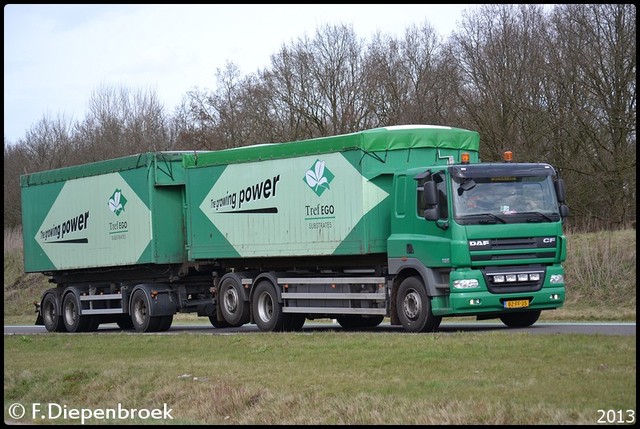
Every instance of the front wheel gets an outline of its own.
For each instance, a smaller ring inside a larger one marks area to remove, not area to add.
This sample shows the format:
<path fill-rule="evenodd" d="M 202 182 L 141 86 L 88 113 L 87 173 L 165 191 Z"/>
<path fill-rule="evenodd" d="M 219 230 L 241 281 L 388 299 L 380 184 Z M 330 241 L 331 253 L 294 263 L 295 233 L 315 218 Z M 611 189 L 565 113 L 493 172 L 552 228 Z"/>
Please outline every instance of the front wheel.
<path fill-rule="evenodd" d="M 285 322 L 285 318 L 282 310 L 282 306 L 278 301 L 277 292 L 271 282 L 264 280 L 257 285 L 252 298 L 252 304 L 253 318 L 256 324 L 261 331 L 283 331 Z"/>
<path fill-rule="evenodd" d="M 502 323 L 511 328 L 519 328 L 528 327 L 536 323 L 539 318 L 541 314 L 541 310 L 532 311 L 515 313 L 510 313 L 499 316 Z"/>
<path fill-rule="evenodd" d="M 404 279 L 401 283 L 397 293 L 396 309 L 398 314 L 399 319 L 405 330 L 409 332 L 426 332 L 436 330 L 440 324 L 442 318 L 438 316 L 434 316 L 432 312 L 430 299 L 426 292 L 426 288 L 420 278 L 414 276 Z"/>

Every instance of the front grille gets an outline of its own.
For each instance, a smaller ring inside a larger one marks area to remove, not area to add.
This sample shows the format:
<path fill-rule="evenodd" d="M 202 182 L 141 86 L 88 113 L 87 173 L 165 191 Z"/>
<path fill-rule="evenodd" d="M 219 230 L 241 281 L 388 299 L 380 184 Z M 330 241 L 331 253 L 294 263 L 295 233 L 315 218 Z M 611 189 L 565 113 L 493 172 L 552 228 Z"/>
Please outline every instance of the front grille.
<path fill-rule="evenodd" d="M 556 237 L 530 237 L 514 238 L 484 239 L 468 240 L 471 262 L 486 262 L 530 259 L 531 260 L 546 260 L 550 262 L 555 258 L 558 250 Z"/>

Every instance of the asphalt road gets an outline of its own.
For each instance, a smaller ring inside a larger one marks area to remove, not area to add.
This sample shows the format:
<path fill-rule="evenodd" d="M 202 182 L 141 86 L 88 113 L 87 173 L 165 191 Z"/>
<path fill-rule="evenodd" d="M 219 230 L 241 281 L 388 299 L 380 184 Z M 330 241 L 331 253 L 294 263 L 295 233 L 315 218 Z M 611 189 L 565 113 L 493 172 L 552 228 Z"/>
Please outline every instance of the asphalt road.
<path fill-rule="evenodd" d="M 636 336 L 636 322 L 539 322 L 528 328 L 508 328 L 500 322 L 447 322 L 443 321 L 437 332 L 454 334 L 458 332 L 506 332 L 510 333 L 523 332 L 534 334 L 594 334 Z M 138 335 L 166 335 L 184 333 L 219 334 L 229 334 L 253 332 L 260 332 L 256 325 L 249 324 L 236 328 L 214 328 L 208 324 L 186 324 L 175 323 L 167 332 L 146 334 L 136 333 Z M 4 325 L 4 335 L 42 334 L 47 332 L 44 326 L 28 325 Z M 339 331 L 344 330 L 338 323 L 313 323 L 313 321 L 307 321 L 302 328 L 302 332 Z M 404 333 L 402 326 L 392 326 L 387 323 L 383 323 L 377 327 L 365 330 L 369 332 L 395 332 Z M 119 333 L 123 331 L 115 324 L 101 324 L 97 332 L 100 334 Z"/>

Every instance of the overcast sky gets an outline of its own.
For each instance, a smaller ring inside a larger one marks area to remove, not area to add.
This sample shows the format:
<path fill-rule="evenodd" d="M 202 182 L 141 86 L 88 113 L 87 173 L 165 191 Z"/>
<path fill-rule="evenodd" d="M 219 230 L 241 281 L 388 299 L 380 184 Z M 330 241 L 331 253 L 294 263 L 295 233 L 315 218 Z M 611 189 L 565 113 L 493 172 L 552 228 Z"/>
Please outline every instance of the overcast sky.
<path fill-rule="evenodd" d="M 351 24 L 357 36 L 369 40 L 376 31 L 400 37 L 410 24 L 420 25 L 427 21 L 444 37 L 448 36 L 461 20 L 463 11 L 477 7 L 469 4 L 453 5 L 351 5 L 347 4 L 269 5 L 244 4 L 230 5 L 4 5 L 4 138 L 13 144 L 25 136 L 27 130 L 44 117 L 54 120 L 61 115 L 74 122 L 84 119 L 87 104 L 92 93 L 104 85 L 129 88 L 132 92 L 151 89 L 163 104 L 167 113 L 171 113 L 192 87 L 215 89 L 215 72 L 227 62 L 234 62 L 245 75 L 270 66 L 271 55 L 305 35 L 313 37 L 318 26 L 329 24 Z"/>

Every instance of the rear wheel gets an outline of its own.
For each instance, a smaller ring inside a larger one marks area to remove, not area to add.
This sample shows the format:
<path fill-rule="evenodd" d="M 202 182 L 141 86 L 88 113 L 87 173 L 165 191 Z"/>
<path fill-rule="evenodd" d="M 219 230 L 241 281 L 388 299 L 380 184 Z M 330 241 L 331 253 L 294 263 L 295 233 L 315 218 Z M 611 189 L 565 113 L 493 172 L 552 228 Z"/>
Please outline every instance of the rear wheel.
<path fill-rule="evenodd" d="M 173 315 L 168 315 L 164 316 L 161 316 L 161 319 L 157 331 L 162 332 L 169 330 L 171 326 L 172 325 Z"/>
<path fill-rule="evenodd" d="M 127 316 L 128 315 L 124 315 L 116 322 L 119 328 L 125 330 L 132 329 L 134 326 L 131 317 Z"/>
<path fill-rule="evenodd" d="M 511 328 L 517 328 L 528 327 L 536 323 L 539 318 L 541 314 L 541 310 L 533 311 L 515 313 L 511 313 L 500 316 L 500 320 L 507 326 Z"/>
<path fill-rule="evenodd" d="M 45 328 L 50 332 L 66 332 L 66 328 L 64 324 L 62 316 L 58 310 L 61 305 L 54 294 L 49 293 L 42 299 L 40 311 Z"/>
<path fill-rule="evenodd" d="M 340 315 L 335 318 L 341 326 L 345 329 L 351 329 L 372 328 L 377 326 L 384 320 L 384 316 L 380 316 L 350 315 Z"/>
<path fill-rule="evenodd" d="M 223 320 L 221 321 L 217 320 L 217 316 L 218 315 L 214 314 L 209 316 L 209 320 L 213 327 L 218 328 L 226 328 L 231 326 L 227 321 Z"/>
<path fill-rule="evenodd" d="M 241 326 L 249 321 L 249 313 L 250 309 L 249 303 L 244 301 L 244 295 L 242 290 L 242 286 L 235 278 L 229 277 L 221 283 L 219 296 L 220 302 L 220 310 L 223 318 L 228 322 L 230 326 L 237 327 Z"/>
<path fill-rule="evenodd" d="M 429 296 L 427 295 L 425 286 L 420 278 L 413 276 L 403 280 L 399 287 L 397 295 L 396 308 L 399 319 L 405 330 L 409 332 L 424 332 L 436 330 L 440 324 L 442 318 L 433 315 Z"/>
<path fill-rule="evenodd" d="M 278 303 L 277 294 L 274 286 L 268 280 L 263 280 L 257 285 L 252 298 L 252 304 L 253 318 L 256 324 L 261 331 L 283 331 L 285 324 L 285 318 L 283 313 L 281 304 Z"/>
<path fill-rule="evenodd" d="M 91 316 L 81 316 L 81 307 L 79 298 L 74 292 L 67 292 L 64 297 L 62 306 L 63 310 L 62 315 L 63 321 L 67 331 L 72 333 L 79 332 L 87 332 L 91 326 L 92 328 L 92 321 Z"/>
<path fill-rule="evenodd" d="M 218 310 L 216 308 L 216 304 L 212 305 L 213 313 L 209 313 L 208 317 L 210 322 L 213 327 L 218 328 L 227 328 L 231 326 L 226 320 L 222 319 L 223 320 L 218 320 L 218 313 L 217 315 Z"/>
<path fill-rule="evenodd" d="M 131 310 L 130 312 L 133 326 L 137 332 L 157 332 L 162 322 L 162 316 L 150 316 L 150 302 L 147 293 L 142 289 L 138 289 L 133 295 L 131 299 Z"/>
<path fill-rule="evenodd" d="M 297 314 L 294 313 L 290 314 L 285 314 L 285 318 L 284 331 L 300 331 L 302 328 L 306 320 L 305 314 Z"/>

